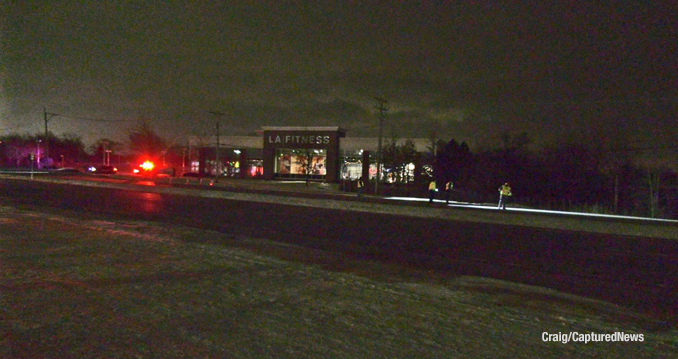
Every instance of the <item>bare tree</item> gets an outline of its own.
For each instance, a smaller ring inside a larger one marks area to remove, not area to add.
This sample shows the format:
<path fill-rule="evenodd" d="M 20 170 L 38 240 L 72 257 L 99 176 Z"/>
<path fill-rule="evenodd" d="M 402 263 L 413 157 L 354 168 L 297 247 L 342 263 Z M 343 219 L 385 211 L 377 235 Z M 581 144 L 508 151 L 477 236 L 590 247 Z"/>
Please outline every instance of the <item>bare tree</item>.
<path fill-rule="evenodd" d="M 154 130 L 148 121 L 142 120 L 141 122 L 129 131 L 129 148 L 131 152 L 137 155 L 142 155 L 154 157 L 159 157 L 167 147 L 167 143 L 166 140 L 159 136 Z"/>

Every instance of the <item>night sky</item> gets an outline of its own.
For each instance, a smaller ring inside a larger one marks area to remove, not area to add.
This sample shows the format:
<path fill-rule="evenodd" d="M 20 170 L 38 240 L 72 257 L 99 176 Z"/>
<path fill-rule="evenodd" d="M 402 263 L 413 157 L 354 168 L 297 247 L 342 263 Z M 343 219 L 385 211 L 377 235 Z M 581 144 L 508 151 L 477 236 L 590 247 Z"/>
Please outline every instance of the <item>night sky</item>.
<path fill-rule="evenodd" d="M 8 1 L 2 1 L 0 68 L 0 133 L 39 133 L 44 131 L 43 110 L 61 115 L 49 121 L 54 134 L 79 134 L 87 144 L 101 137 L 124 140 L 128 129 L 140 118 L 149 120 L 169 141 L 182 142 L 188 135 L 212 133 L 218 119 L 225 135 L 248 135 L 263 125 L 338 126 L 347 128 L 349 137 L 377 136 L 379 124 L 374 96 L 389 99 L 385 136 L 454 138 L 478 146 L 497 145 L 500 132 L 527 132 L 538 144 L 573 137 L 586 141 L 669 146 L 677 144 L 678 82 L 678 26 L 676 2 L 500 1 L 261 1 Z M 226 116 L 214 116 L 210 111 L 222 112 Z"/>

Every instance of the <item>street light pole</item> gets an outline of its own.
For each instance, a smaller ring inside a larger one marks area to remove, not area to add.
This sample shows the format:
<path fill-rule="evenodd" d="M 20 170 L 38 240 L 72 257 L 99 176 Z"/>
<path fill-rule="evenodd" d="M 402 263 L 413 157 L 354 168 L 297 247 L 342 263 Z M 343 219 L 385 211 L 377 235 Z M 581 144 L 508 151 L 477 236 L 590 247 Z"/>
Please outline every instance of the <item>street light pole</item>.
<path fill-rule="evenodd" d="M 48 123 L 53 117 L 58 116 L 58 114 L 50 113 L 47 112 L 45 107 L 43 107 L 44 113 L 45 136 L 45 143 L 46 141 L 45 150 L 45 158 L 47 158 L 47 165 L 49 165 L 49 140 Z"/>
<path fill-rule="evenodd" d="M 182 148 L 182 174 L 186 172 L 185 170 L 186 162 L 186 147 Z"/>
<path fill-rule="evenodd" d="M 215 182 L 218 182 L 219 172 L 219 123 L 217 120 L 216 125 L 216 135 L 215 156 Z"/>
<path fill-rule="evenodd" d="M 378 141 L 377 162 L 377 167 L 375 185 L 375 195 L 379 194 L 378 193 L 378 189 L 380 178 L 380 174 L 382 158 L 382 144 L 383 130 L 384 112 L 389 110 L 383 106 L 389 101 L 382 98 L 374 97 L 379 102 L 379 106 L 375 106 L 380 112 L 380 116 L 379 137 Z"/>
<path fill-rule="evenodd" d="M 107 165 L 106 160 L 106 155 L 108 142 L 107 141 L 103 141 L 101 142 L 102 146 L 102 165 Z"/>
<path fill-rule="evenodd" d="M 216 135 L 215 156 L 215 182 L 218 182 L 219 172 L 219 121 L 217 121 L 216 124 Z M 210 111 L 210 113 L 215 115 L 218 116 L 226 116 L 226 114 L 224 113 L 219 112 L 215 111 Z"/>
<path fill-rule="evenodd" d="M 43 141 L 38 139 L 37 141 L 36 139 L 36 149 L 37 147 L 36 155 L 37 167 L 39 170 L 40 166 L 40 157 L 41 159 L 40 143 Z"/>

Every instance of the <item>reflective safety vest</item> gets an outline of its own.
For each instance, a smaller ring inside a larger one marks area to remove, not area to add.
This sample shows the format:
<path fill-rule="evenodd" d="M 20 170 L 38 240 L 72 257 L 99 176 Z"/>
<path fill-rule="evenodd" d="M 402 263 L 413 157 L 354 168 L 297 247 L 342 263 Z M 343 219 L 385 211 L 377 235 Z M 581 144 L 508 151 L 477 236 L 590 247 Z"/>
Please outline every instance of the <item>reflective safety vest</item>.
<path fill-rule="evenodd" d="M 512 194 L 510 186 L 504 185 L 502 185 L 499 189 L 500 194 L 506 196 L 511 196 Z"/>
<path fill-rule="evenodd" d="M 435 181 L 431 181 L 433 182 L 430 182 L 429 186 L 429 190 L 432 191 L 436 189 L 436 185 Z"/>

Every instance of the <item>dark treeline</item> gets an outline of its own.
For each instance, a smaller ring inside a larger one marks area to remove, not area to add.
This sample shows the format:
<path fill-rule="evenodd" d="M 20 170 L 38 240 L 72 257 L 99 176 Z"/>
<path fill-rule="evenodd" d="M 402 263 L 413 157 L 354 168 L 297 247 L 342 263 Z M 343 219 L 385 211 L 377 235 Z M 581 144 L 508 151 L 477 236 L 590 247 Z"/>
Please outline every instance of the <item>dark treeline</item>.
<path fill-rule="evenodd" d="M 440 184 L 452 180 L 455 184 L 455 194 L 459 200 L 487 202 L 497 201 L 498 186 L 508 181 L 513 190 L 513 203 L 537 208 L 669 218 L 678 218 L 678 200 L 675 195 L 678 185 L 678 173 L 667 168 L 639 164 L 628 151 L 603 149 L 590 144 L 562 143 L 532 151 L 528 135 L 521 134 L 515 136 L 503 135 L 501 148 L 473 153 L 465 143 L 438 141 L 429 155 L 433 165 L 433 176 Z"/>
<path fill-rule="evenodd" d="M 119 165 L 128 162 L 132 159 L 144 155 L 149 158 L 157 160 L 168 147 L 166 141 L 158 135 L 154 131 L 147 121 L 141 121 L 128 131 L 129 143 L 125 144 L 108 138 L 100 138 L 93 144 L 86 148 L 80 137 L 75 135 L 56 136 L 50 132 L 48 142 L 43 134 L 11 134 L 0 137 L 0 166 L 7 168 L 29 168 L 33 165 L 41 169 L 46 168 L 73 167 L 96 163 L 103 163 Z M 48 144 L 50 151 L 45 151 Z"/>
<path fill-rule="evenodd" d="M 48 142 L 43 135 L 29 135 L 11 134 L 0 138 L 0 162 L 3 167 L 27 168 L 33 164 L 41 167 L 57 167 L 72 166 L 89 160 L 90 156 L 86 153 L 84 145 L 80 138 L 76 136 L 66 135 L 62 137 L 56 136 L 50 133 Z M 46 149 L 47 143 L 49 146 L 49 158 L 45 157 L 47 153 Z"/>

